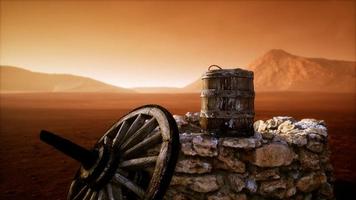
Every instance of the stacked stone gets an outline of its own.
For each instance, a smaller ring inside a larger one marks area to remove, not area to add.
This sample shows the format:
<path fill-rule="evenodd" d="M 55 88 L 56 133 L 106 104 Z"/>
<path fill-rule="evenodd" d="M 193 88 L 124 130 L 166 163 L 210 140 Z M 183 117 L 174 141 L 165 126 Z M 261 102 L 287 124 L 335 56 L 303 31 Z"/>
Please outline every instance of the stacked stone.
<path fill-rule="evenodd" d="M 257 200 L 270 199 L 293 199 L 297 200 L 318 199 L 334 199 L 332 185 L 333 180 L 332 169 L 329 159 L 330 152 L 327 143 L 327 130 L 323 121 L 311 119 L 305 119 L 298 121 L 290 117 L 275 117 L 266 121 L 259 120 L 254 123 L 255 135 L 248 138 L 217 138 L 200 130 L 199 123 L 199 113 L 188 113 L 184 116 L 174 116 L 178 125 L 180 132 L 181 151 L 175 172 L 165 197 L 167 199 L 182 200 L 186 199 L 231 200 L 238 200 L 253 199 Z"/>

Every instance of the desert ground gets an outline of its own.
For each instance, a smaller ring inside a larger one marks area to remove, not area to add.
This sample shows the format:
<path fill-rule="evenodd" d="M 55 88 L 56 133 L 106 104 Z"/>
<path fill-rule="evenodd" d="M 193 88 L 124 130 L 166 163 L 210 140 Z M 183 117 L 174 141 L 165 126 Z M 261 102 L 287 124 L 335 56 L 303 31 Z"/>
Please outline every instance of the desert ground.
<path fill-rule="evenodd" d="M 145 104 L 161 104 L 170 110 L 172 114 L 184 114 L 189 111 L 200 111 L 200 99 L 199 94 L 132 94 L 98 93 L 24 93 L 18 94 L 2 93 L 0 97 L 1 102 L 0 121 L 1 136 L 0 143 L 0 199 L 65 199 L 70 182 L 79 166 L 79 164 L 50 147 L 39 140 L 39 133 L 41 129 L 50 130 L 83 146 L 90 148 L 95 142 L 115 121 L 135 107 Z M 337 191 L 340 199 L 342 194 L 340 188 L 346 190 L 355 186 L 356 178 L 356 144 L 356 100 L 354 94 L 302 93 L 257 93 L 255 104 L 256 115 L 255 119 L 266 119 L 276 116 L 292 116 L 297 119 L 308 118 L 324 119 L 328 127 L 330 147 L 332 151 L 332 162 L 335 172 Z"/>

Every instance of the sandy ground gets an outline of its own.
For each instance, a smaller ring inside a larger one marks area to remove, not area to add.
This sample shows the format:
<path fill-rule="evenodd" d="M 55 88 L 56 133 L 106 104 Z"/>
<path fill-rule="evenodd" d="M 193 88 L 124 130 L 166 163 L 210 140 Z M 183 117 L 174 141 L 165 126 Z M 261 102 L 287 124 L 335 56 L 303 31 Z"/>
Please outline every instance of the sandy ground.
<path fill-rule="evenodd" d="M 76 162 L 58 152 L 39 140 L 39 130 L 45 129 L 55 132 L 86 147 L 90 148 L 101 135 L 118 119 L 132 109 L 140 105 L 153 103 L 165 106 L 174 114 L 183 114 L 189 111 L 200 111 L 200 99 L 199 94 L 112 94 L 64 93 L 28 93 L 26 94 L 1 94 L 0 99 L 0 127 L 1 133 L 0 138 L 0 199 L 65 199 L 70 182 L 79 166 Z M 347 185 L 336 185 L 340 188 L 354 187 L 356 180 L 356 144 L 356 106 L 355 95 L 348 94 L 296 93 L 262 93 L 256 95 L 256 119 L 266 119 L 276 115 L 292 116 L 297 119 L 306 118 L 324 119 L 328 125 L 330 145 L 332 152 L 332 162 L 335 169 L 336 181 Z"/>

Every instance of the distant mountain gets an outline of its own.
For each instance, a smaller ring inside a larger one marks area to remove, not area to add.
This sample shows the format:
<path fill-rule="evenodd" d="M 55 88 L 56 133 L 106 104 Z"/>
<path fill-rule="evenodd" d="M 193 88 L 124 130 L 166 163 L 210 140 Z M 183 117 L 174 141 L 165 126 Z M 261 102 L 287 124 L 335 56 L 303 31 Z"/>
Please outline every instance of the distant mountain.
<path fill-rule="evenodd" d="M 321 58 L 309 58 L 296 56 L 279 49 L 270 50 L 270 51 L 250 64 L 248 69 L 254 71 L 255 77 L 254 81 L 256 91 L 308 91 L 331 92 L 355 92 L 356 82 L 356 62 L 334 60 L 330 60 Z"/>
<path fill-rule="evenodd" d="M 309 58 L 293 55 L 283 50 L 278 49 L 274 49 L 269 51 L 261 57 L 248 65 L 248 69 L 254 71 L 254 85 L 256 91 L 304 91 L 327 92 L 356 92 L 356 62 L 348 61 L 331 60 L 322 58 Z M 183 90 L 200 92 L 201 86 L 201 80 L 199 80 L 187 85 Z"/>
<path fill-rule="evenodd" d="M 89 78 L 84 77 L 65 74 L 51 74 L 34 72 L 20 68 L 16 67 L 8 66 L 0 66 L 0 91 L 3 92 L 125 92 L 123 93 L 134 92 L 131 90 L 114 86 Z"/>

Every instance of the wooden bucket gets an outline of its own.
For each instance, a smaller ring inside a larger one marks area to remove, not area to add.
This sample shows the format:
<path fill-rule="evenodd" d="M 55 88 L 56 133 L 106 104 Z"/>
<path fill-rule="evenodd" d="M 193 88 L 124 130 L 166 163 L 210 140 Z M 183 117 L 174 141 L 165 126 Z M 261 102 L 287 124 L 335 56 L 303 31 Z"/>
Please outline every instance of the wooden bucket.
<path fill-rule="evenodd" d="M 238 68 L 234 69 L 224 69 L 212 64 L 202 78 L 203 84 L 201 94 L 201 101 L 200 124 L 203 129 L 218 136 L 232 136 L 236 137 L 243 136 L 249 136 L 253 135 L 254 109 L 254 96 L 255 98 L 253 79 L 253 72 Z M 213 70 L 213 67 L 218 68 Z"/>

